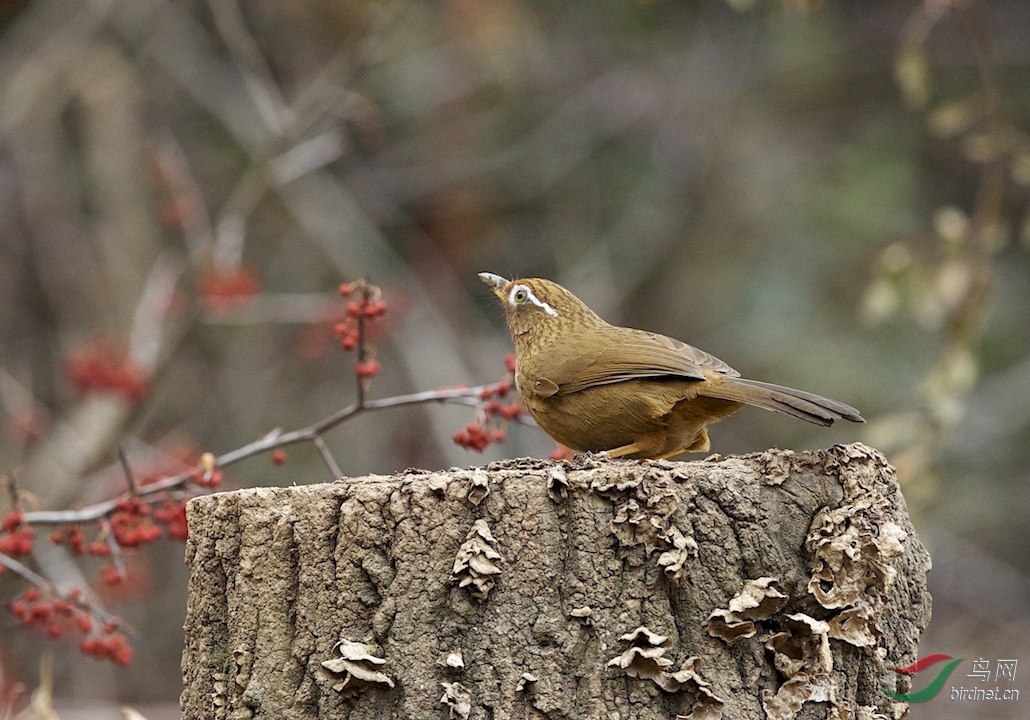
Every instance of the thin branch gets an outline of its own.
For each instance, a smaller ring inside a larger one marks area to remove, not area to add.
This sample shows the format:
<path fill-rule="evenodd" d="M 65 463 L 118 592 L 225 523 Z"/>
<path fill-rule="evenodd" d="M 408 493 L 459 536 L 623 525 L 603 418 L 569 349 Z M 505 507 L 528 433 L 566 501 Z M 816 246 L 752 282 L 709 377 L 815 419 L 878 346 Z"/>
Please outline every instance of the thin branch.
<path fill-rule="evenodd" d="M 319 451 L 330 472 L 333 476 L 335 481 L 340 479 L 344 476 L 342 471 L 321 435 L 317 435 L 312 442 Z"/>
<path fill-rule="evenodd" d="M 359 292 L 362 300 L 359 306 L 359 311 L 357 315 L 357 357 L 359 366 L 368 360 L 369 350 L 367 339 L 367 325 L 364 311 L 371 297 L 372 285 L 365 281 L 360 283 Z M 365 396 L 369 381 L 359 373 L 355 372 L 357 388 L 357 407 L 365 407 Z"/>
<path fill-rule="evenodd" d="M 129 463 L 123 447 L 119 446 L 118 453 L 118 457 L 124 471 L 129 488 L 129 493 L 130 497 L 134 497 L 138 496 L 138 485 L 134 474 Z"/>
<path fill-rule="evenodd" d="M 41 588 L 50 587 L 49 581 L 20 562 L 9 556 L 0 552 L 0 564 L 20 576 L 27 581 L 36 586 Z"/>
<path fill-rule="evenodd" d="M 157 170 L 169 196 L 165 201 L 184 204 L 184 209 L 178 219 L 189 259 L 189 263 L 195 270 L 210 262 L 214 237 L 211 215 L 200 184 L 193 173 L 185 153 L 175 134 L 171 130 L 163 129 L 152 143 L 152 152 Z"/>
<path fill-rule="evenodd" d="M 218 468 L 224 468 L 248 458 L 281 447 L 306 442 L 315 443 L 320 436 L 358 414 L 369 411 L 435 402 L 477 407 L 480 402 L 481 394 L 494 385 L 481 385 L 473 387 L 459 387 L 425 391 L 375 400 L 366 400 L 363 405 L 354 403 L 305 428 L 285 433 L 277 429 L 246 445 L 216 457 L 215 464 Z M 82 523 L 99 520 L 117 509 L 118 497 L 73 510 L 32 511 L 23 514 L 23 522 L 34 525 Z M 184 488 L 195 478 L 195 471 L 190 470 L 139 487 L 139 498 L 144 499 L 154 496 L 163 498 L 166 493 Z M 528 426 L 536 425 L 528 417 L 521 416 L 512 420 Z"/>
<path fill-rule="evenodd" d="M 63 590 L 19 561 L 0 552 L 0 565 L 20 576 L 29 583 L 77 606 L 102 622 L 114 624 L 125 629 L 131 629 L 115 615 L 107 612 L 82 598 L 78 593 Z"/>
<path fill-rule="evenodd" d="M 276 82 L 267 61 L 247 27 L 239 5 L 233 0 L 208 0 L 219 34 L 235 60 L 256 108 L 262 118 L 273 134 L 278 135 L 292 119 L 292 114 Z"/>
<path fill-rule="evenodd" d="M 109 520 L 105 519 L 101 531 L 109 552 L 109 556 L 111 560 L 111 564 L 115 569 L 120 579 L 124 581 L 128 576 L 128 572 L 122 557 L 121 548 L 116 539 L 111 525 Z"/>

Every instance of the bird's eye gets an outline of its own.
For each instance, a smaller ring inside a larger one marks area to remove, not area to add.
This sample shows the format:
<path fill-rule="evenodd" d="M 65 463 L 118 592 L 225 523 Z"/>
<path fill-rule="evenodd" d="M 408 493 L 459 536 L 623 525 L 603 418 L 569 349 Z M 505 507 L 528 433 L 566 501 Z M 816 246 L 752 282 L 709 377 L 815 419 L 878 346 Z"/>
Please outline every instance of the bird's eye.
<path fill-rule="evenodd" d="M 511 290 L 508 301 L 510 305 L 517 306 L 524 305 L 528 303 L 536 306 L 552 317 L 559 315 L 551 306 L 537 298 L 527 286 L 522 285 L 518 285 Z"/>

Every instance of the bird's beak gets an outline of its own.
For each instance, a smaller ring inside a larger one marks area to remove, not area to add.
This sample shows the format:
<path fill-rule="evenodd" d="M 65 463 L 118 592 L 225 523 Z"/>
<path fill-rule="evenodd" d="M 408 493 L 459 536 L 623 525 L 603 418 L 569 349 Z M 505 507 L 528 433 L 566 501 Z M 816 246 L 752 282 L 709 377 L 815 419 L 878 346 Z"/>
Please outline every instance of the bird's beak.
<path fill-rule="evenodd" d="M 504 293 L 504 289 L 508 282 L 505 278 L 495 274 L 487 272 L 479 273 L 480 279 L 491 288 L 496 296 L 504 302 L 506 298 Z"/>

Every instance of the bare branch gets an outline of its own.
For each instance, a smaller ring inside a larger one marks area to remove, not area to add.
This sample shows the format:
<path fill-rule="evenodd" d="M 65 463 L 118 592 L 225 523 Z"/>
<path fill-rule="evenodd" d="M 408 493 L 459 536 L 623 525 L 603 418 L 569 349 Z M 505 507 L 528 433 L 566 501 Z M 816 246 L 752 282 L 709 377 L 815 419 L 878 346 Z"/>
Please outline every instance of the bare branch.
<path fill-rule="evenodd" d="M 481 385 L 473 387 L 446 388 L 366 401 L 361 405 L 354 403 L 308 427 L 284 433 L 277 429 L 246 445 L 216 457 L 214 466 L 223 468 L 259 454 L 290 445 L 306 442 L 316 443 L 323 434 L 362 412 L 436 402 L 478 407 L 482 393 L 493 385 Z M 25 512 L 22 521 L 31 525 L 64 524 L 90 522 L 103 518 L 116 510 L 118 502 L 117 498 L 75 509 Z M 183 489 L 196 478 L 192 469 L 140 487 L 138 496 L 142 499 L 163 499 L 169 492 Z M 528 417 L 520 416 L 512 420 L 528 426 L 536 425 Z M 336 465 L 327 463 L 337 478 L 343 476 Z"/>
<path fill-rule="evenodd" d="M 343 478 L 344 474 L 329 449 L 321 435 L 317 435 L 312 442 L 319 451 L 323 459 L 333 476 L 334 480 L 338 480 Z"/>
<path fill-rule="evenodd" d="M 136 479 L 129 463 L 123 447 L 119 446 L 118 453 L 119 460 L 123 468 L 129 488 L 129 493 L 130 497 L 136 497 L 138 494 L 138 485 Z"/>

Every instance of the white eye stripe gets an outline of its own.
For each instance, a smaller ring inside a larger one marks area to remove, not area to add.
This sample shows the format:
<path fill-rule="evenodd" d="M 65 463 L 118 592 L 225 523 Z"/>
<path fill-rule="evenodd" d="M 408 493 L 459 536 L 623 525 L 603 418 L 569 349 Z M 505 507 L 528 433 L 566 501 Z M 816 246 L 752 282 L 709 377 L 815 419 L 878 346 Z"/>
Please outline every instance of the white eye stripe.
<path fill-rule="evenodd" d="M 549 315 L 556 318 L 558 315 L 557 311 L 547 303 L 539 300 L 527 286 L 523 285 L 515 285 L 510 292 L 508 300 L 510 305 L 515 306 L 529 302 L 536 305 L 541 308 Z M 516 295 L 521 296 L 524 292 L 524 296 L 517 300 Z"/>

